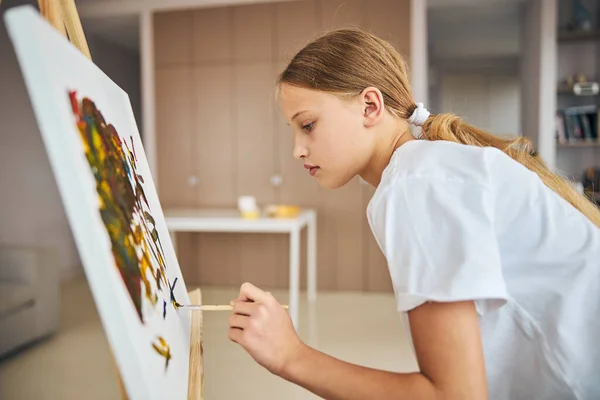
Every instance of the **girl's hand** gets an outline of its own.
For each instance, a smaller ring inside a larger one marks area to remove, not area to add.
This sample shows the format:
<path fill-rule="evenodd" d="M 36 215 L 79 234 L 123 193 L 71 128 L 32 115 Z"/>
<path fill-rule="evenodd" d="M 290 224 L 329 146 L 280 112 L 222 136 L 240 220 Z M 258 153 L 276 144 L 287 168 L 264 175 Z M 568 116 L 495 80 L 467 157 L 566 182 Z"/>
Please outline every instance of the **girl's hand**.
<path fill-rule="evenodd" d="M 239 344 L 261 365 L 274 374 L 281 375 L 287 366 L 299 356 L 305 346 L 296 334 L 290 318 L 286 311 L 269 292 L 265 292 L 250 283 L 244 283 L 241 287 L 238 299 L 233 302 L 233 310 L 229 320 L 229 328 L 228 337 L 234 342 Z"/>

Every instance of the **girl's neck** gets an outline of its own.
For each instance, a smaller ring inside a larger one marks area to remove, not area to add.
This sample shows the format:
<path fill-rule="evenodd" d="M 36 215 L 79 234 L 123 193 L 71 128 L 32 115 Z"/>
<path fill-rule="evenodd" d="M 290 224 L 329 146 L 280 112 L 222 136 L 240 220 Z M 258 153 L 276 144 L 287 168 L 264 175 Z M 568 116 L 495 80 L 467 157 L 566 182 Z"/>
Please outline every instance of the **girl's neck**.
<path fill-rule="evenodd" d="M 361 178 L 371 185 L 376 188 L 380 183 L 383 172 L 389 163 L 395 151 L 401 146 L 408 141 L 415 140 L 411 133 L 408 123 L 404 120 L 396 118 L 391 118 L 381 126 L 381 133 L 377 135 L 378 139 L 376 140 L 369 164 L 360 174 Z"/>

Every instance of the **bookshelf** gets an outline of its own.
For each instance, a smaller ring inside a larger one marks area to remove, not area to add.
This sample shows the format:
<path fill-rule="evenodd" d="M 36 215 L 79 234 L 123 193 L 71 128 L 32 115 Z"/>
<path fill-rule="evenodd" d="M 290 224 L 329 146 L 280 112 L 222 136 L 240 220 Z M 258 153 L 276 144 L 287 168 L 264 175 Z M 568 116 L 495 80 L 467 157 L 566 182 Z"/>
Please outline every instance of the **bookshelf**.
<path fill-rule="evenodd" d="M 574 181 L 584 183 L 584 174 L 590 168 L 600 168 L 600 120 L 599 116 L 600 100 L 600 0 L 585 0 L 581 2 L 589 11 L 591 25 L 585 30 L 575 30 L 570 26 L 574 20 L 573 0 L 558 0 L 557 32 L 556 39 L 557 63 L 555 141 L 556 139 L 556 168 Z M 582 84 L 574 89 L 574 84 L 581 80 Z"/>
<path fill-rule="evenodd" d="M 590 31 L 572 31 L 565 29 L 559 29 L 558 33 L 557 38 L 559 42 L 571 42 L 594 41 L 600 39 L 600 29 L 594 29 Z"/>
<path fill-rule="evenodd" d="M 560 142 L 557 144 L 559 148 L 567 148 L 588 147 L 600 147 L 600 141 L 596 140 L 595 141 L 587 142 L 583 141 L 571 142 Z"/>

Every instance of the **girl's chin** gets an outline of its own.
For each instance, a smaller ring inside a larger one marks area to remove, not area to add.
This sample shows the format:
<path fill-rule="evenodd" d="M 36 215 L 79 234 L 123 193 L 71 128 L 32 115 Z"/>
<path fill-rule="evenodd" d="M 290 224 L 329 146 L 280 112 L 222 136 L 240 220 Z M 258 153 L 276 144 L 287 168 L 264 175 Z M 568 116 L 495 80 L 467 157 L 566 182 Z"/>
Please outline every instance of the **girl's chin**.
<path fill-rule="evenodd" d="M 332 179 L 332 177 L 322 173 L 324 172 L 321 169 L 318 174 L 315 175 L 315 179 L 316 179 L 320 186 L 326 189 L 337 189 L 342 187 L 352 180 L 353 177 L 348 178 L 346 177 L 336 177 Z"/>

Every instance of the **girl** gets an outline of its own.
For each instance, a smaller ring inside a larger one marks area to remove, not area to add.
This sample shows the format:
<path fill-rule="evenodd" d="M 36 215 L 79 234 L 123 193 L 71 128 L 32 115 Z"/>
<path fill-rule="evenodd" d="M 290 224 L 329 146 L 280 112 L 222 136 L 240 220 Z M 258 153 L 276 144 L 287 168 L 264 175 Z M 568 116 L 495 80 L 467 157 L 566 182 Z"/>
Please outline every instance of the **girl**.
<path fill-rule="evenodd" d="M 323 188 L 338 188 L 358 175 L 377 188 L 366 210 L 371 229 L 386 258 L 394 288 L 398 311 L 406 315 L 420 372 L 393 373 L 352 365 L 310 348 L 298 338 L 285 311 L 271 295 L 250 284 L 243 284 L 230 319 L 229 336 L 268 370 L 327 399 L 600 399 L 600 210 L 561 178 L 549 171 L 525 137 L 500 138 L 469 125 L 453 114 L 431 115 L 422 104 L 414 104 L 404 61 L 389 43 L 358 29 L 341 29 L 328 34 L 302 48 L 279 78 L 278 85 L 281 108 L 295 135 L 294 154 Z"/>

